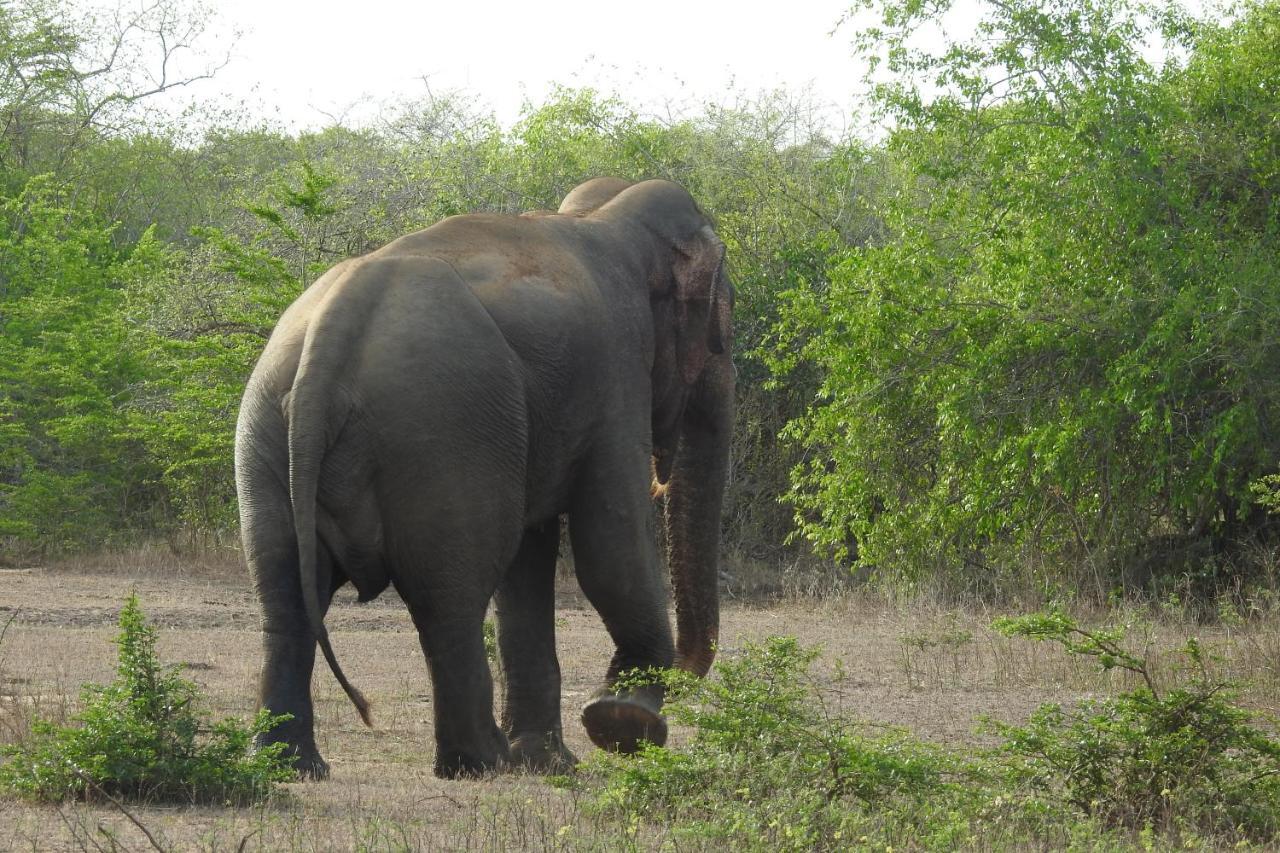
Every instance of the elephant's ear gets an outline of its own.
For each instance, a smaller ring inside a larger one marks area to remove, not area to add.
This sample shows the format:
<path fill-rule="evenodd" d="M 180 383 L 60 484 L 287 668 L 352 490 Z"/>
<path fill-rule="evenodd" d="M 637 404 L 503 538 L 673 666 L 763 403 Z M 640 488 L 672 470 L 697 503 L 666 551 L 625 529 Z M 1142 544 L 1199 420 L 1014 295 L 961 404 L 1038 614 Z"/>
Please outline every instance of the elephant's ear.
<path fill-rule="evenodd" d="M 687 384 L 693 384 L 701 373 L 710 353 L 723 353 L 732 336 L 731 320 L 732 296 L 727 277 L 723 270 L 725 246 L 709 227 L 704 226 L 692 239 L 678 245 L 674 265 L 677 304 L 676 331 L 682 377 Z"/>

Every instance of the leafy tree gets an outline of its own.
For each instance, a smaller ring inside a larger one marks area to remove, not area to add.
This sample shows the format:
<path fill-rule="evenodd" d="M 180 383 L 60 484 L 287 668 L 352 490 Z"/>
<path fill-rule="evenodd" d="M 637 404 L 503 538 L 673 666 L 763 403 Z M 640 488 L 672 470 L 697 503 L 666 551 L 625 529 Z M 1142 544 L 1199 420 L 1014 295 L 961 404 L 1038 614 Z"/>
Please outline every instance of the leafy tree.
<path fill-rule="evenodd" d="M 171 343 L 177 385 L 216 409 L 215 423 L 234 421 L 234 400 L 261 341 L 286 303 L 327 266 L 450 214 L 475 210 L 511 211 L 554 206 L 572 186 L 599 173 L 639 180 L 657 175 L 680 181 L 706 203 L 730 247 L 739 294 L 738 348 L 744 355 L 738 457 L 744 461 L 731 487 L 728 538 L 759 557 L 774 557 L 790 520 L 775 498 L 784 487 L 789 456 L 777 453 L 775 435 L 786 419 L 804 409 L 812 386 L 765 389 L 765 374 L 749 356 L 770 327 L 778 281 L 820 273 L 841 235 L 866 232 L 867 207 L 847 199 L 847 190 L 881 169 L 872 159 L 821 138 L 806 112 L 781 95 L 668 123 L 643 118 L 622 104 L 589 91 L 562 90 L 546 103 L 528 108 L 523 120 L 507 134 L 446 98 L 401 106 L 381 131 L 334 128 L 293 138 L 263 134 L 220 134 L 206 143 L 232 182 L 222 193 L 238 197 L 238 210 L 223 215 L 217 225 L 195 229 L 204 244 L 188 251 L 181 279 L 154 285 L 151 327 Z M 219 392 L 189 390 L 205 381 L 185 373 L 200 348 L 225 365 Z M 230 486 L 230 468 L 218 475 L 206 469 L 206 496 Z M 175 417 L 183 424 L 210 420 L 187 413 Z M 234 162 L 247 164 L 237 175 Z"/>
<path fill-rule="evenodd" d="M 765 373 L 751 355 L 773 324 L 779 282 L 820 280 L 835 249 L 879 229 L 860 187 L 884 181 L 884 163 L 846 140 L 830 140 L 806 98 L 773 93 L 659 119 L 589 90 L 560 89 L 508 131 L 462 96 L 448 92 L 390 106 L 377 124 L 290 133 L 232 115 L 194 136 L 184 119 L 165 119 L 145 107 L 151 95 L 217 71 L 202 34 L 207 10 L 187 0 L 162 0 L 96 17 L 63 0 L 24 0 L 0 10 L 0 38 L 11 59 L 0 71 L 0 192 L 8 217 L 0 294 L 5 379 L 0 427 L 0 519 L 7 548 L 92 547 L 137 536 L 232 534 L 236 516 L 230 451 L 239 391 L 283 306 L 331 264 L 456 213 L 554 207 L 573 185 L 600 174 L 677 179 L 703 201 L 729 245 L 738 292 L 741 411 L 725 538 L 753 555 L 773 558 L 789 526 L 789 512 L 776 504 L 793 457 L 776 446 L 776 431 L 808 403 L 816 372 L 786 386 L 765 388 Z"/>
<path fill-rule="evenodd" d="M 211 76 L 227 62 L 225 58 L 209 58 L 201 44 L 211 13 L 193 0 L 150 0 L 127 10 L 123 5 L 113 13 L 90 14 L 63 0 L 23 0 L 0 7 L 0 141 L 0 172 L 21 179 L 42 173 L 55 173 L 62 181 L 85 177 L 76 162 L 77 155 L 97 141 L 144 126 L 143 104 L 155 96 Z"/>
<path fill-rule="evenodd" d="M 70 207 L 48 179 L 35 179 L 15 198 L 0 199 L 0 429 L 6 437 L 0 462 L 0 534 L 57 546 L 87 541 L 99 542 L 130 527 L 131 515 L 146 505 L 148 483 L 155 472 L 147 453 L 135 435 L 128 404 L 147 377 L 147 366 L 132 345 L 123 312 L 123 282 L 147 274 L 152 255 L 144 249 L 134 257 L 121 256 L 111 245 L 111 230 Z"/>
<path fill-rule="evenodd" d="M 1247 485 L 1276 466 L 1280 352 L 1273 331 L 1280 316 L 1275 123 L 1279 94 L 1273 48 L 1279 5 L 1247 4 L 1232 24 L 1188 20 L 1177 8 L 1108 0 L 1061 0 L 1048 4 L 1017 1 L 990 5 L 975 34 L 933 54 L 912 48 L 911 35 L 946 12 L 949 4 L 885 3 L 882 25 L 862 35 L 863 52 L 886 58 L 876 104 L 898 124 L 887 144 L 901 171 L 901 191 L 885 200 L 886 239 L 836 260 L 828 289 L 798 286 L 790 295 L 774 366 L 814 365 L 823 375 L 819 405 L 789 426 L 789 435 L 813 453 L 794 473 L 793 497 L 805 536 L 840 553 L 856 540 L 862 559 L 897 577 L 948 576 L 960 587 L 990 589 L 1030 570 L 1043 583 L 1053 563 L 1089 566 L 1102 594 L 1156 549 L 1156 573 L 1206 572 L 1206 584 L 1229 563 L 1232 544 L 1259 526 Z M 1144 59 L 1144 41 L 1163 35 L 1169 46 L 1160 67 Z M 1198 542 L 1219 555 L 1217 564 L 1176 559 Z"/>

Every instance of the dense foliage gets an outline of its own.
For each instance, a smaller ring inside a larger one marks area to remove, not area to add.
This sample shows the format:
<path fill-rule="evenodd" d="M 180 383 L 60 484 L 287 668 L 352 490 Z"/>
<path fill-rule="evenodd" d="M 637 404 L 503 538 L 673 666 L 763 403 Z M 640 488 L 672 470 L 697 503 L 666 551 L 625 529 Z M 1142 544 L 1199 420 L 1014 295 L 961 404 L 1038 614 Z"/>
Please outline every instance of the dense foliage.
<path fill-rule="evenodd" d="M 814 234 L 861 234 L 863 214 L 847 204 L 845 188 L 866 164 L 848 144 L 828 139 L 808 105 L 780 93 L 659 122 L 591 91 L 560 90 L 507 130 L 458 95 L 390 105 L 376 126 L 292 133 L 256 125 L 241 116 L 202 116 L 207 128 L 194 137 L 183 124 L 149 114 L 127 68 L 96 77 L 97 61 L 119 42 L 137 70 L 168 55 L 136 29 L 96 28 L 65 3 L 30 0 L 0 11 L 0 41 L 14 59 L 0 85 L 0 545 L 8 553 L 108 546 L 161 536 L 177 543 L 228 538 L 236 525 L 231 446 L 238 401 L 248 372 L 282 309 L 330 264 L 454 213 L 552 208 L 578 182 L 595 175 L 672 178 L 686 185 L 716 217 L 734 260 L 744 352 L 762 338 L 775 312 L 775 292 L 797 252 L 812 264 Z M 790 463 L 775 452 L 774 437 L 786 418 L 803 411 L 802 395 L 766 395 L 759 387 L 760 367 L 746 367 L 738 475 L 728 523 L 732 542 L 759 557 L 774 555 L 789 529 L 788 511 L 777 503 Z M 192 42 L 196 7 L 163 0 L 170 17 L 146 22 L 152 33 L 182 25 L 166 45 Z M 123 97 L 99 104 L 112 84 Z"/>
<path fill-rule="evenodd" d="M 243 803 L 263 799 L 278 784 L 295 776 L 280 743 L 253 751 L 253 738 L 288 717 L 274 717 L 263 709 L 249 725 L 231 718 L 210 725 L 199 705 L 202 698 L 196 685 L 182 677 L 178 668 L 163 666 L 156 655 L 156 630 L 145 621 L 135 595 L 121 609 L 116 681 L 106 686 L 86 685 L 83 692 L 84 708 L 69 727 L 37 719 L 27 741 L 0 746 L 0 790 L 41 801 L 59 802 L 68 798 L 182 802 Z"/>
<path fill-rule="evenodd" d="M 895 124 L 887 145 L 901 183 L 882 208 L 888 238 L 842 254 L 823 278 L 791 292 L 777 365 L 817 364 L 823 378 L 819 404 L 789 427 L 793 437 L 816 452 L 796 472 L 794 496 L 806 536 L 842 551 L 855 541 L 862 559 L 900 577 L 948 576 L 971 588 L 999 587 L 1017 572 L 1052 577 L 1045 564 L 1087 566 L 1103 594 L 1122 579 L 1142 583 L 1152 571 L 1214 582 L 1216 573 L 1235 573 L 1232 548 L 1263 525 L 1249 483 L 1275 471 L 1280 454 L 1280 240 L 1280 54 L 1280 4 L 1248 3 L 1228 25 L 1193 21 L 1168 7 L 1114 0 L 993 3 L 974 36 L 933 55 L 913 48 L 912 35 L 946 15 L 950 4 L 884 3 L 882 27 L 862 33 L 863 51 L 886 57 L 876 103 Z M 1149 60 L 1151 40 L 1166 45 L 1160 64 Z"/>
<path fill-rule="evenodd" d="M 201 41 L 202 10 L 182 0 L 163 0 L 107 27 L 62 0 L 25 0 L 0 9 L 0 247 L 0 555 L 116 545 L 148 537 L 193 542 L 233 538 L 236 519 L 230 444 L 242 384 L 280 310 L 330 264 L 456 212 L 553 208 L 568 189 L 590 176 L 668 177 L 685 184 L 713 215 L 728 247 L 738 293 L 739 409 L 724 533 L 736 555 L 777 565 L 796 559 L 795 531 L 828 554 L 892 581 L 938 579 L 949 589 L 988 593 L 1063 585 L 1098 593 L 1176 579 L 1208 593 L 1255 570 L 1241 544 L 1266 540 L 1280 449 L 1280 346 L 1278 107 L 1280 4 L 1258 0 L 1213 23 L 1133 0 L 993 3 L 971 39 L 940 3 L 877 3 L 880 24 L 865 27 L 863 8 L 846 25 L 866 57 L 879 57 L 873 103 L 888 130 L 883 140 L 835 139 L 812 104 L 781 92 L 656 119 L 592 91 L 561 89 L 508 129 L 458 95 L 389 104 L 378 124 L 290 133 L 231 114 L 198 116 L 197 127 L 147 110 L 156 78 L 170 86 L 217 71 L 217 56 L 158 78 Z M 916 34 L 939 18 L 956 38 L 936 56 L 917 50 Z"/>

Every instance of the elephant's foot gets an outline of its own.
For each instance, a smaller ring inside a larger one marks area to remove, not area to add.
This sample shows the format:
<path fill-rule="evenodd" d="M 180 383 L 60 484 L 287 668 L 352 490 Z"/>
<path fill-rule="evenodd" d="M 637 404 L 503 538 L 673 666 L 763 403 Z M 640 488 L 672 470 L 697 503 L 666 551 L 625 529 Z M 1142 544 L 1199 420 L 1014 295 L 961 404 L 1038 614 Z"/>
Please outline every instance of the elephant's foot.
<path fill-rule="evenodd" d="M 434 766 L 434 772 L 437 777 L 451 779 L 480 777 L 503 769 L 508 763 L 505 758 L 497 755 L 478 755 L 472 752 L 457 750 L 438 751 Z"/>
<path fill-rule="evenodd" d="M 284 751 L 284 755 L 291 759 L 293 768 L 301 780 L 327 780 L 330 775 L 330 769 L 328 763 L 322 758 L 314 744 L 300 746 L 293 744 L 289 744 Z M 255 751 L 269 744 L 282 742 L 271 738 L 267 735 L 260 735 L 255 741 Z"/>
<path fill-rule="evenodd" d="M 639 749 L 641 742 L 648 742 L 658 746 L 665 745 L 668 731 L 666 721 L 654 706 L 654 702 L 634 691 L 625 692 L 620 695 L 606 689 L 601 691 L 582 708 L 581 720 L 592 742 L 602 749 L 622 753 L 633 753 Z"/>
<path fill-rule="evenodd" d="M 436 776 L 449 779 L 482 776 L 505 768 L 510 762 L 510 754 L 507 739 L 495 725 L 491 734 L 484 743 L 474 746 L 461 746 L 445 744 L 438 742 L 434 770 Z"/>
<path fill-rule="evenodd" d="M 578 762 L 577 758 L 564 744 L 560 732 L 534 732 L 515 735 L 511 738 L 510 757 L 512 767 L 525 769 L 531 772 L 550 775 L 569 773 L 575 768 Z"/>
<path fill-rule="evenodd" d="M 301 779 L 318 781 L 327 780 L 330 775 L 330 769 L 328 763 L 316 752 L 306 755 L 299 755 L 294 758 L 293 765 L 295 770 Z"/>

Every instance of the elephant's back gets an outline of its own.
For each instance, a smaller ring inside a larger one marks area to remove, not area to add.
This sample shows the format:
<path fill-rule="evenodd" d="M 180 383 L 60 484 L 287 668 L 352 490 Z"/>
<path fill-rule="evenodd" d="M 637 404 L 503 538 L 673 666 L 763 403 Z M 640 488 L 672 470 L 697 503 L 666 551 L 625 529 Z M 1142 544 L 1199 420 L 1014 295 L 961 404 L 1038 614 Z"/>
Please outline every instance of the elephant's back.
<path fill-rule="evenodd" d="M 450 475 L 445 459 L 482 453 L 507 467 L 524 466 L 527 435 L 524 384 L 518 361 L 489 313 L 448 263 L 430 258 L 392 256 L 369 257 L 352 267 L 321 302 L 312 318 L 295 383 L 305 382 L 312 355 L 334 360 L 333 391 L 349 401 L 352 417 L 364 425 L 362 439 L 379 448 L 379 457 L 408 459 L 409 476 L 436 478 Z"/>

